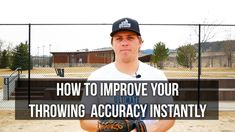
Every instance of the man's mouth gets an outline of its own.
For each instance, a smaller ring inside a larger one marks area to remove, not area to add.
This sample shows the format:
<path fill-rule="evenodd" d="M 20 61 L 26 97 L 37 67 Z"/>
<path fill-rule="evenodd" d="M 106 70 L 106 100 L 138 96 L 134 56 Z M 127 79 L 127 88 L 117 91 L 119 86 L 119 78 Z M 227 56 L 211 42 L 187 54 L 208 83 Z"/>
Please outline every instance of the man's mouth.
<path fill-rule="evenodd" d="M 131 51 L 131 49 L 124 49 L 120 50 L 121 52 L 126 51 Z"/>

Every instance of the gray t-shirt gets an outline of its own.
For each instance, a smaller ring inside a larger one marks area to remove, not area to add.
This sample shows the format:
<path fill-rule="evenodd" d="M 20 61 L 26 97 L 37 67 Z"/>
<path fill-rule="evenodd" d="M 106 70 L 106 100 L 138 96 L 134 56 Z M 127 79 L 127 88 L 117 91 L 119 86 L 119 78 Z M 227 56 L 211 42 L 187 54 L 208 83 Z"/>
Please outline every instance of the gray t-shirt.
<path fill-rule="evenodd" d="M 88 81 L 100 81 L 98 82 L 107 81 L 138 81 L 167 81 L 167 79 L 163 71 L 157 69 L 149 65 L 139 61 L 139 66 L 137 71 L 135 75 L 130 75 L 120 72 L 116 67 L 114 63 L 109 63 L 111 64 L 106 65 L 95 71 L 89 76 Z M 158 104 L 163 103 L 168 103 L 173 102 L 173 101 L 172 97 L 147 97 L 127 96 L 113 96 L 107 97 L 93 96 L 95 97 L 89 96 L 83 96 L 82 100 L 86 105 L 90 106 L 93 104 L 133 104 L 146 103 L 146 102 L 150 103 L 154 103 Z M 150 123 L 154 122 L 154 120 L 150 121 L 145 120 L 145 123 Z M 136 75 L 141 75 L 137 79 Z M 90 112 L 90 107 L 86 110 Z M 87 113 L 90 114 L 89 112 Z"/>
<path fill-rule="evenodd" d="M 139 67 L 136 73 L 136 74 L 141 76 L 140 78 L 136 78 L 136 75 L 130 75 L 120 72 L 116 67 L 114 63 L 109 63 L 111 64 L 106 65 L 95 71 L 89 76 L 88 80 L 93 80 L 108 81 L 119 81 L 123 80 L 134 81 L 144 81 L 142 80 L 151 81 L 167 81 L 167 79 L 164 73 L 160 70 L 151 66 L 140 61 L 139 62 Z"/>

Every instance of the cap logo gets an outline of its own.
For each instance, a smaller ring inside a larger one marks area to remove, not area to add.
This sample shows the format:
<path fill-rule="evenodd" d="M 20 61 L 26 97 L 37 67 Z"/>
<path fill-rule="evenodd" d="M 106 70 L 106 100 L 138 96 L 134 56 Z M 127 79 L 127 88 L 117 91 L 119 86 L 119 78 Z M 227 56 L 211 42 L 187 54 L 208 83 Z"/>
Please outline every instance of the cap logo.
<path fill-rule="evenodd" d="M 130 28 L 131 27 L 131 23 L 128 23 L 128 20 L 126 19 L 119 24 L 119 28 Z"/>

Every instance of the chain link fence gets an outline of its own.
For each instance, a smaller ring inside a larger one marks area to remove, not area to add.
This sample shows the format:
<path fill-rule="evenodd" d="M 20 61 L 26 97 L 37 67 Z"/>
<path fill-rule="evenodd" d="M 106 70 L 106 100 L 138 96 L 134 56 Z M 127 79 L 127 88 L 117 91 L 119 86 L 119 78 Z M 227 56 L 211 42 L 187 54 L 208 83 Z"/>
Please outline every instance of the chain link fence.
<path fill-rule="evenodd" d="M 1 54 L 0 59 L 0 64 L 2 68 L 0 70 L 0 95 L 3 95 L 4 77 L 10 75 L 13 71 L 9 69 L 12 65 L 14 60 L 13 58 L 16 47 L 23 43 L 28 46 L 27 58 L 26 63 L 31 63 L 27 66 L 33 66 L 31 70 L 24 69 L 22 73 L 22 78 L 45 78 L 50 79 L 54 78 L 81 79 L 85 79 L 94 71 L 100 67 L 113 61 L 116 58 L 113 58 L 109 34 L 111 30 L 111 24 L 93 24 L 82 24 L 0 24 L 0 50 Z M 157 68 L 159 66 L 151 61 L 151 55 L 153 52 L 154 45 L 159 42 L 163 42 L 169 50 L 169 55 L 166 60 L 161 63 L 163 67 L 162 67 L 168 79 L 232 79 L 227 82 L 230 83 L 235 77 L 235 25 L 211 24 L 140 24 L 141 33 L 144 40 L 140 53 L 140 59 L 142 58 L 144 62 Z M 185 50 L 185 60 L 179 56 L 179 48 L 185 47 L 189 45 L 195 49 L 193 51 Z M 1 96 L 1 108 L 8 107 L 8 103 L 2 100 L 4 96 Z M 230 87 L 230 91 L 234 91 L 234 87 Z M 4 57 L 4 51 L 8 52 Z M 8 63 L 7 67 L 2 65 Z M 19 62 L 23 60 L 15 60 Z M 199 49 L 199 44 L 201 48 Z"/>

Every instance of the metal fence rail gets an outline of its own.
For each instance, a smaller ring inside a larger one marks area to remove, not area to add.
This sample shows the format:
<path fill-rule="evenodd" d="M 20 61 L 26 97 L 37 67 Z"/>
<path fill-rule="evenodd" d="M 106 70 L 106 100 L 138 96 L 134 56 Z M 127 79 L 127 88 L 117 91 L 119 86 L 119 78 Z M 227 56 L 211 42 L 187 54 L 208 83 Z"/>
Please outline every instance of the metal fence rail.
<path fill-rule="evenodd" d="M 19 80 L 20 78 L 20 74 L 22 74 L 22 72 L 21 68 L 17 68 L 16 70 L 12 72 L 9 76 L 5 76 L 4 78 L 4 82 L 3 93 L 4 91 L 3 95 L 3 99 L 5 100 L 9 100 L 11 94 L 15 91 L 16 85 L 16 80 Z"/>

